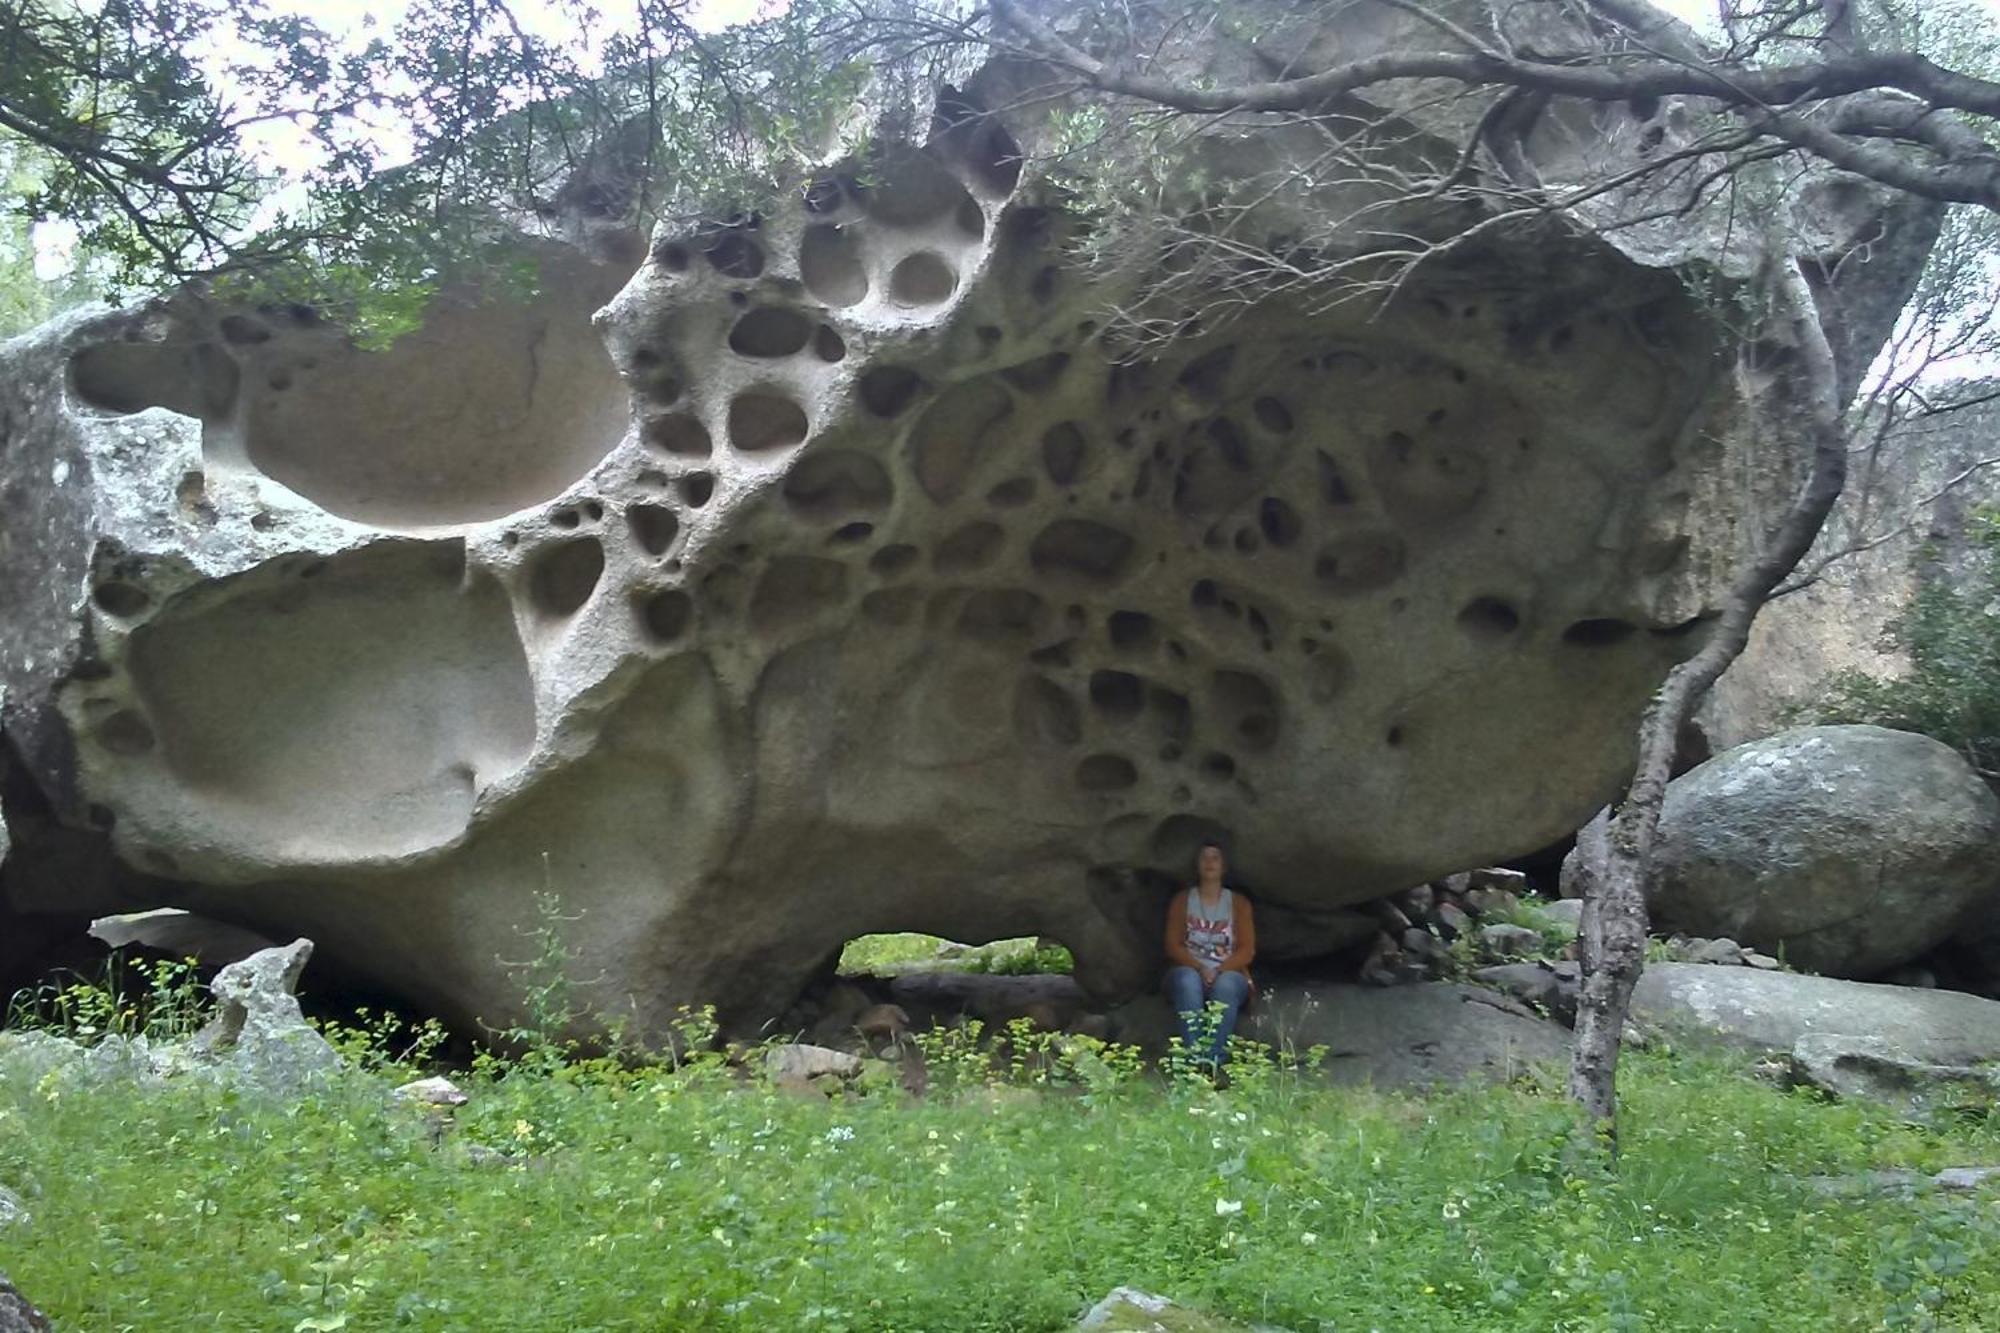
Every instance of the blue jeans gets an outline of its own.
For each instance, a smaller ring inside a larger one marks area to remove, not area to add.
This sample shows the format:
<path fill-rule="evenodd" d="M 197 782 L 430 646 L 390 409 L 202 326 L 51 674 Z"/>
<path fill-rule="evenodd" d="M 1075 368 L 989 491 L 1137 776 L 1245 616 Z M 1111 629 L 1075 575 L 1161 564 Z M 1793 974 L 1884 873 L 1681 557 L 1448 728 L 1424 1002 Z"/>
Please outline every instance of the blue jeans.
<path fill-rule="evenodd" d="M 1210 1060 L 1219 1066 L 1227 1061 L 1227 1041 L 1235 1028 L 1239 1013 L 1250 992 L 1249 978 L 1240 972 L 1221 972 L 1205 995 L 1201 975 L 1195 968 L 1174 965 L 1166 972 L 1164 983 L 1166 993 L 1179 1018 L 1179 1031 L 1185 1049 L 1200 1059 Z M 1206 1044 L 1198 1044 L 1196 1022 L 1206 1023 L 1206 1004 L 1211 1000 L 1223 1006 L 1211 1038 Z"/>

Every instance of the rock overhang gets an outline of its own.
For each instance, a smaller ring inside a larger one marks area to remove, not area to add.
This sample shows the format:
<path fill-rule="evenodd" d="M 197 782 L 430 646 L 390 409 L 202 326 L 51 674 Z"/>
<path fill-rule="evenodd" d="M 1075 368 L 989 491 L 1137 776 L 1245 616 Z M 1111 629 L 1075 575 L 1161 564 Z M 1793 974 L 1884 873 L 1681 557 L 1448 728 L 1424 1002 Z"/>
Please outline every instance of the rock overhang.
<path fill-rule="evenodd" d="M 819 173 L 785 207 L 655 243 L 632 275 L 547 248 L 539 296 L 511 306 L 454 294 L 410 340 L 362 353 L 303 311 L 220 311 L 188 296 L 9 347 L 15 365 L 66 387 L 19 385 L 11 485 L 54 489 L 50 541 L 9 593 L 42 627 L 6 657 L 12 717 L 75 819 L 106 827 L 128 861 L 190 882 L 191 903 L 320 939 L 329 951 L 459 1017 L 504 1015 L 518 986 L 504 966 L 544 889 L 583 909 L 572 930 L 612 1009 L 632 1004 L 649 1027 L 682 1002 L 774 1013 L 845 938 L 882 929 L 1060 936 L 1105 990 L 1138 984 L 1150 963 L 1158 895 L 1202 837 L 1225 837 L 1243 882 L 1306 932 L 1333 910 L 1441 873 L 1530 851 L 1580 824 L 1629 766 L 1632 721 L 1662 674 L 1693 647 L 1745 524 L 1718 499 L 1718 477 L 1743 464 L 1740 387 L 1722 372 L 1717 334 L 1679 277 L 1571 228 L 1482 242 L 1380 306 L 1273 303 L 1161 347 L 1107 345 L 1106 310 L 1129 294 L 1071 262 L 1076 217 L 1021 164 L 1021 144 L 992 116 L 953 113 L 932 137 Z"/>

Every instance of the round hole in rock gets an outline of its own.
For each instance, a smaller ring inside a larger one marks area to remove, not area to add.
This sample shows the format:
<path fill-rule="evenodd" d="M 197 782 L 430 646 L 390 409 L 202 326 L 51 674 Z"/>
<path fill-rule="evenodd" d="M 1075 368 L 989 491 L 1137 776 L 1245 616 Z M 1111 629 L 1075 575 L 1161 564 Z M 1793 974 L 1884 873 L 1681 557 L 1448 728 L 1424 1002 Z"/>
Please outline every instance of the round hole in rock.
<path fill-rule="evenodd" d="M 814 335 L 813 323 L 797 311 L 779 307 L 761 307 L 746 314 L 736 322 L 729 335 L 728 344 L 732 351 L 747 357 L 767 359 L 787 357 L 800 352 Z"/>
<path fill-rule="evenodd" d="M 1065 518 L 1052 523 L 1036 536 L 1030 548 L 1030 561 L 1033 568 L 1044 575 L 1067 576 L 1085 583 L 1102 586 L 1116 582 L 1129 568 L 1135 547 L 1133 539 L 1123 532 L 1093 520 Z"/>
<path fill-rule="evenodd" d="M 1288 433 L 1294 428 L 1295 422 L 1291 412 L 1281 400 L 1270 396 L 1263 396 L 1256 399 L 1252 406 L 1253 416 L 1260 426 L 1273 433 Z"/>
<path fill-rule="evenodd" d="M 1404 728 L 1400 725 L 1393 725 L 1388 730 L 1385 736 L 1385 744 L 1392 748 L 1399 748 L 1405 743 L 1406 737 Z"/>
<path fill-rule="evenodd" d="M 829 535 L 829 544 L 850 545 L 867 540 L 874 533 L 874 525 L 863 520 L 842 525 Z"/>
<path fill-rule="evenodd" d="M 1087 450 L 1086 440 L 1079 426 L 1072 422 L 1061 422 L 1049 428 L 1042 437 L 1042 454 L 1044 466 L 1052 482 L 1065 487 L 1074 483 L 1081 474 Z"/>
<path fill-rule="evenodd" d="M 837 211 L 844 203 L 844 193 L 840 182 L 833 178 L 820 178 L 809 183 L 801 193 L 805 208 L 810 214 L 823 215 Z"/>
<path fill-rule="evenodd" d="M 814 336 L 813 343 L 814 352 L 821 360 L 830 363 L 836 363 L 844 359 L 847 354 L 846 342 L 839 333 L 830 326 L 822 324 Z"/>
<path fill-rule="evenodd" d="M 716 482 L 714 474 L 703 471 L 688 474 L 675 480 L 675 489 L 684 504 L 691 508 L 699 508 L 705 505 L 713 495 Z"/>
<path fill-rule="evenodd" d="M 1274 689 L 1261 678 L 1248 672 L 1220 668 L 1212 676 L 1212 698 L 1216 714 L 1222 725 L 1232 731 L 1254 750 L 1268 749 L 1277 740 L 1279 703 Z"/>
<path fill-rule="evenodd" d="M 858 244 L 851 232 L 839 226 L 819 225 L 807 228 L 801 243 L 799 259 L 801 275 L 809 293 L 824 304 L 833 307 L 849 307 L 865 299 L 869 291 L 869 282 Z"/>
<path fill-rule="evenodd" d="M 704 256 L 715 270 L 725 276 L 743 279 L 759 277 L 764 268 L 764 255 L 762 249 L 740 230 L 731 227 L 715 235 L 704 248 Z"/>
<path fill-rule="evenodd" d="M 922 380 L 915 372 L 901 366 L 880 366 L 871 369 L 860 378 L 859 391 L 864 407 L 875 416 L 888 419 L 898 416 L 910 406 L 922 387 Z"/>
<path fill-rule="evenodd" d="M 1157 629 L 1154 619 L 1146 613 L 1126 610 L 1112 612 L 1107 621 L 1107 633 L 1112 646 L 1118 650 L 1126 652 L 1148 651 L 1152 648 L 1156 639 Z"/>
<path fill-rule="evenodd" d="M 982 238 L 985 232 L 986 222 L 984 212 L 977 201 L 968 196 L 959 205 L 954 216 L 958 228 L 974 240 Z"/>
<path fill-rule="evenodd" d="M 685 272 L 690 264 L 690 256 L 686 246 L 670 242 L 657 246 L 653 251 L 653 259 L 662 266 L 672 272 Z"/>
<path fill-rule="evenodd" d="M 1264 497 L 1259 507 L 1259 525 L 1266 540 L 1275 548 L 1286 549 L 1295 544 L 1302 531 L 1303 523 L 1296 509 L 1279 497 Z"/>
<path fill-rule="evenodd" d="M 753 453 L 791 447 L 803 442 L 809 433 L 810 425 L 804 409 L 791 399 L 767 392 L 751 391 L 740 394 L 732 400 L 729 411 L 728 428 L 730 443 L 739 451 Z"/>
<path fill-rule="evenodd" d="M 633 504 L 626 511 L 627 522 L 636 540 L 647 553 L 656 557 L 664 554 L 671 545 L 679 529 L 679 520 L 674 511 L 662 505 L 646 504 Z"/>
<path fill-rule="evenodd" d="M 1504 600 L 1489 596 L 1482 596 L 1467 604 L 1458 615 L 1457 621 L 1462 631 L 1475 640 L 1492 641 L 1503 638 L 1519 628 L 1521 621 L 1518 611 Z"/>
<path fill-rule="evenodd" d="M 529 594 L 534 607 L 545 616 L 558 619 L 573 616 L 588 602 L 604 570 L 605 560 L 602 545 L 593 538 L 586 537 L 556 544 L 544 549 L 534 560 L 529 577 Z"/>
<path fill-rule="evenodd" d="M 220 331 L 225 341 L 235 345 L 252 345 L 264 343 L 272 337 L 270 329 L 257 321 L 239 314 L 232 314 L 222 318 L 219 324 Z"/>
<path fill-rule="evenodd" d="M 99 608 L 108 614 L 121 618 L 128 618 L 143 614 L 151 604 L 151 597 L 141 589 L 129 583 L 113 580 L 96 585 L 93 591 L 93 600 Z"/>
<path fill-rule="evenodd" d="M 100 745 L 108 752 L 123 757 L 135 757 L 152 751 L 158 743 L 154 731 L 139 713 L 131 709 L 121 709 L 106 717 L 94 730 L 93 734 Z"/>
<path fill-rule="evenodd" d="M 1222 752 L 1210 752 L 1203 757 L 1200 764 L 1200 770 L 1204 777 L 1217 781 L 1226 781 L 1234 777 L 1236 770 L 1235 760 L 1229 755 Z"/>
<path fill-rule="evenodd" d="M 958 284 L 957 275 L 944 257 L 934 252 L 922 251 L 907 257 L 896 265 L 890 276 L 889 290 L 892 301 L 901 306 L 911 308 L 940 304 L 951 298 Z"/>
<path fill-rule="evenodd" d="M 1610 646 L 1625 641 L 1636 632 L 1637 626 L 1625 620 L 1613 618 L 1589 618 L 1574 622 L 1563 631 L 1562 640 L 1569 644 L 1588 647 Z"/>
<path fill-rule="evenodd" d="M 642 429 L 642 440 L 648 446 L 666 454 L 687 457 L 708 457 L 713 449 L 709 430 L 698 419 L 685 413 L 675 413 L 649 419 Z"/>
<path fill-rule="evenodd" d="M 850 448 L 812 451 L 788 475 L 781 492 L 793 511 L 811 520 L 874 513 L 887 508 L 893 496 L 893 486 L 886 468 L 872 456 Z"/>
<path fill-rule="evenodd" d="M 877 575 L 887 578 L 893 578 L 907 572 L 917 561 L 919 554 L 918 548 L 910 544 L 898 543 L 881 548 L 870 558 L 869 567 Z"/>
<path fill-rule="evenodd" d="M 943 575 L 956 575 L 972 571 L 991 563 L 1004 543 L 1005 532 L 996 524 L 983 520 L 976 520 L 962 526 L 943 539 L 934 550 L 932 561 L 934 570 Z"/>
<path fill-rule="evenodd" d="M 667 589 L 647 595 L 637 605 L 642 626 L 650 637 L 659 643 L 668 643 L 678 639 L 686 632 L 692 621 L 694 607 L 692 598 L 681 589 Z"/>
<path fill-rule="evenodd" d="M 997 484 L 989 490 L 986 498 L 989 504 L 999 508 L 1017 508 L 1030 502 L 1034 495 L 1034 482 L 1028 477 L 1015 477 Z"/>
<path fill-rule="evenodd" d="M 1136 717 L 1141 710 L 1144 700 L 1144 686 L 1140 678 L 1132 673 L 1101 668 L 1091 674 L 1088 684 L 1088 692 L 1092 706 L 1107 717 L 1121 719 Z"/>
<path fill-rule="evenodd" d="M 1074 699 L 1056 683 L 1040 675 L 1026 675 L 1019 680 L 1015 689 L 1012 712 L 1014 733 L 1024 743 L 1051 746 L 1068 746 L 1079 742 L 1082 732 L 1081 713 Z"/>
<path fill-rule="evenodd" d="M 1078 787 L 1088 792 L 1107 792 L 1127 789 L 1135 785 L 1138 777 L 1136 768 L 1130 760 L 1118 754 L 1103 753 L 1086 756 L 1076 767 L 1074 779 Z"/>
<path fill-rule="evenodd" d="M 1032 640 L 1041 627 L 1046 609 L 1043 600 L 1036 594 L 1026 589 L 981 589 L 967 597 L 958 617 L 957 630 L 961 636 L 985 643 L 1024 643 Z"/>
<path fill-rule="evenodd" d="M 572 508 L 564 508 L 551 514 L 549 520 L 551 526 L 561 530 L 574 530 L 580 526 L 582 519 L 581 513 Z"/>

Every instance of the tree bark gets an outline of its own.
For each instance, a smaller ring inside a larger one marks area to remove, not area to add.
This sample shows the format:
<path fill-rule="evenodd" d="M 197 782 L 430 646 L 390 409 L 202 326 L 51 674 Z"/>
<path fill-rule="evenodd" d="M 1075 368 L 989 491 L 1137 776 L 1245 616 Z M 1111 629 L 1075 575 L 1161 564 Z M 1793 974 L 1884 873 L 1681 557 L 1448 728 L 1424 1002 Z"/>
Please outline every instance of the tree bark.
<path fill-rule="evenodd" d="M 1807 477 L 1770 540 L 1732 585 L 1703 647 L 1672 671 L 1653 698 L 1640 724 L 1636 775 L 1612 821 L 1605 862 L 1588 881 L 1581 924 L 1582 976 L 1569 1085 L 1572 1097 L 1582 1105 L 1592 1129 L 1615 1147 L 1617 1063 L 1632 992 L 1642 971 L 1648 930 L 1647 897 L 1654 872 L 1653 850 L 1679 733 L 1717 679 L 1745 648 L 1756 613 L 1811 547 L 1844 485 L 1847 455 L 1834 359 L 1805 276 L 1794 261 L 1775 260 L 1776 316 L 1790 325 L 1790 342 L 1798 349 L 1800 402 L 1787 398 L 1763 406 L 1759 413 L 1771 427 L 1802 430 L 1812 455 Z"/>

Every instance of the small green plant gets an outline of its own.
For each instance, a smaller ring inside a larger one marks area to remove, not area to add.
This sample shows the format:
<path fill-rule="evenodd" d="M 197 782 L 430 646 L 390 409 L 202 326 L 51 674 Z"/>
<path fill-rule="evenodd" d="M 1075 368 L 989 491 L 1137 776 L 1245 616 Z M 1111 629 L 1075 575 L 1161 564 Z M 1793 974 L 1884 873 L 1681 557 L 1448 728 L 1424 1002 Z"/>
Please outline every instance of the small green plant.
<path fill-rule="evenodd" d="M 205 1022 L 205 987 L 194 959 L 131 959 L 114 952 L 97 977 L 74 976 L 65 982 L 50 982 L 16 992 L 9 1001 L 5 1027 L 46 1030 L 87 1046 L 111 1038 L 143 1037 L 162 1041 L 190 1037 Z"/>

